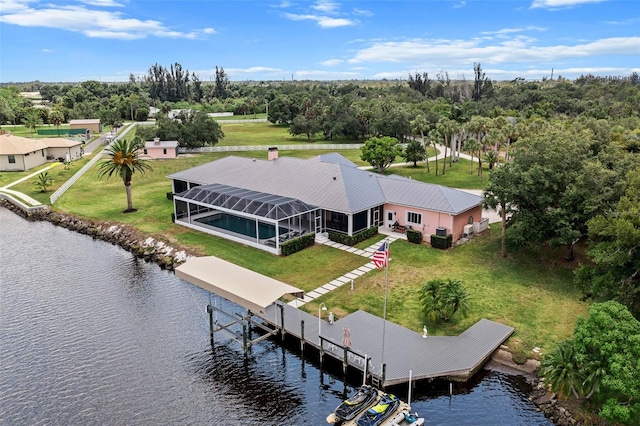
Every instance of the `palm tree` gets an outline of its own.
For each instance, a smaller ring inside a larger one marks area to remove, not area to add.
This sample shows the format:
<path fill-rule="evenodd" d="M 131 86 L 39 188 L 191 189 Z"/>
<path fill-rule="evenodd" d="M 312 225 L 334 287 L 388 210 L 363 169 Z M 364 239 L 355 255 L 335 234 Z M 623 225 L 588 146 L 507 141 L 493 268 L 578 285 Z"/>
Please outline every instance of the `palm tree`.
<path fill-rule="evenodd" d="M 425 141 L 424 133 L 429 130 L 429 123 L 425 116 L 419 113 L 415 118 L 410 124 L 414 133 L 419 133 L 424 147 L 426 163 L 427 163 L 427 172 L 430 172 L 429 167 L 428 154 L 427 149 L 430 144 L 426 139 Z"/>
<path fill-rule="evenodd" d="M 39 125 L 43 124 L 42 118 L 37 110 L 33 108 L 26 110 L 25 118 L 22 120 L 25 125 L 30 131 L 30 135 L 33 136 L 33 131 L 35 131 Z"/>
<path fill-rule="evenodd" d="M 411 140 L 404 151 L 403 157 L 407 163 L 409 162 L 413 162 L 414 167 L 417 167 L 417 161 L 423 161 L 426 157 L 426 151 L 422 143 L 416 140 Z"/>
<path fill-rule="evenodd" d="M 437 142 L 440 138 L 440 136 L 437 130 L 433 129 L 429 132 L 428 136 L 429 146 L 433 145 L 435 149 L 435 165 L 436 175 L 437 177 L 439 172 L 438 169 L 438 156 L 439 150 L 437 146 Z M 429 160 L 427 158 L 427 164 Z"/>
<path fill-rule="evenodd" d="M 448 313 L 448 316 L 443 319 L 447 320 L 458 312 L 465 316 L 470 312 L 470 303 L 468 294 L 461 281 L 452 279 L 448 279 L 445 285 L 445 289 L 442 295 L 442 304 L 444 311 Z"/>
<path fill-rule="evenodd" d="M 60 136 L 60 132 L 59 127 L 65 120 L 64 113 L 58 109 L 54 109 L 50 112 L 49 116 L 49 120 L 48 118 L 49 123 L 55 125 L 57 129 L 58 136 Z"/>
<path fill-rule="evenodd" d="M 422 287 L 420 297 L 422 303 L 424 316 L 434 321 L 440 318 L 441 314 L 439 298 L 440 288 L 441 290 L 442 280 L 435 279 L 429 281 Z"/>
<path fill-rule="evenodd" d="M 464 142 L 464 146 L 471 156 L 470 174 L 473 174 L 473 163 L 474 153 L 479 151 L 480 150 L 480 146 L 478 142 L 473 138 L 469 138 Z"/>
<path fill-rule="evenodd" d="M 43 193 L 47 192 L 48 187 L 52 185 L 53 181 L 53 177 L 49 176 L 48 171 L 44 171 L 46 172 L 39 173 L 37 177 L 37 180 L 32 184 L 41 190 L 39 191 Z"/>
<path fill-rule="evenodd" d="M 579 371 L 575 357 L 575 350 L 572 341 L 565 341 L 560 344 L 542 360 L 541 367 L 541 372 L 551 387 L 561 398 L 566 398 L 571 391 L 575 397 L 578 398 L 581 390 L 581 386 L 583 379 Z"/>
<path fill-rule="evenodd" d="M 436 279 L 428 281 L 421 289 L 420 297 L 423 308 L 423 315 L 432 320 L 436 320 L 440 319 L 447 321 L 458 312 L 466 316 L 470 309 L 469 297 L 461 281 L 449 278 L 448 280 Z"/>
<path fill-rule="evenodd" d="M 105 149 L 108 158 L 100 163 L 99 168 L 99 176 L 107 176 L 108 178 L 115 174 L 122 178 L 126 190 L 127 200 L 127 209 L 123 212 L 127 213 L 137 211 L 132 206 L 131 185 L 132 176 L 136 171 L 142 174 L 153 169 L 145 160 L 138 158 L 138 150 L 143 147 L 143 142 L 138 136 L 130 140 L 124 139 L 119 139 Z"/>

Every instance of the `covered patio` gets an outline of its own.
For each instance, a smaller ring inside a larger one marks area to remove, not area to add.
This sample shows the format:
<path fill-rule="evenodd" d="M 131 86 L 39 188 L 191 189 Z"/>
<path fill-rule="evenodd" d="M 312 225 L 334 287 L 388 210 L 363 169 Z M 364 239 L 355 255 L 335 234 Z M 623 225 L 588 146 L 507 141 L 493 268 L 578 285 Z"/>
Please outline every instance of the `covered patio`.
<path fill-rule="evenodd" d="M 276 195 L 220 184 L 211 184 L 194 187 L 174 196 L 175 214 L 176 223 L 258 248 L 279 255 L 281 243 L 315 231 L 320 217 L 320 209 L 293 198 Z"/>

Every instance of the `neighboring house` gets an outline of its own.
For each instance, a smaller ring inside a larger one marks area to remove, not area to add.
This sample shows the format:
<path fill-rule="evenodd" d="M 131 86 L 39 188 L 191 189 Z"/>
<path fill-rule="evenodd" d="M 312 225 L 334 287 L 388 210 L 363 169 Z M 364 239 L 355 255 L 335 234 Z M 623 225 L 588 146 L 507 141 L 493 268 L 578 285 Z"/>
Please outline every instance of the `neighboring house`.
<path fill-rule="evenodd" d="M 63 159 L 67 161 L 73 161 L 82 158 L 84 152 L 82 146 L 82 142 L 63 138 L 48 138 L 41 140 L 48 146 L 48 155 L 49 159 L 56 160 Z"/>
<path fill-rule="evenodd" d="M 77 119 L 68 121 L 71 129 L 84 129 L 89 130 L 92 134 L 97 133 L 102 133 L 102 125 L 100 119 Z"/>
<path fill-rule="evenodd" d="M 482 218 L 482 197 L 438 185 L 428 184 L 397 176 L 386 176 L 360 169 L 353 163 L 337 153 L 321 155 L 307 160 L 289 157 L 277 158 L 270 149 L 270 155 L 275 160 L 261 160 L 231 156 L 167 176 L 172 180 L 175 222 L 179 224 L 253 246 L 274 253 L 280 253 L 280 244 L 285 240 L 305 233 L 335 231 L 351 235 L 374 226 L 392 227 L 395 222 L 405 227 L 421 232 L 424 240 L 430 240 L 430 235 L 442 232 L 453 235 L 455 241 L 465 234 L 465 225 L 479 223 Z"/>
<path fill-rule="evenodd" d="M 0 171 L 24 171 L 44 164 L 48 161 L 61 159 L 71 161 L 81 158 L 83 154 L 81 142 L 59 138 L 48 138 L 38 139 L 26 138 L 8 134 L 0 135 Z"/>
<path fill-rule="evenodd" d="M 156 159 L 173 159 L 177 158 L 179 145 L 178 141 L 162 141 L 158 138 L 154 138 L 154 140 L 145 142 L 145 148 L 138 150 L 138 155 L 143 158 Z"/>
<path fill-rule="evenodd" d="M 167 117 L 171 119 L 177 119 L 181 114 L 185 114 L 186 115 L 190 114 L 194 111 L 190 109 L 173 109 L 168 112 Z"/>
<path fill-rule="evenodd" d="M 24 171 L 41 165 L 47 163 L 48 148 L 42 139 L 25 138 L 9 134 L 0 135 L 0 171 Z"/>

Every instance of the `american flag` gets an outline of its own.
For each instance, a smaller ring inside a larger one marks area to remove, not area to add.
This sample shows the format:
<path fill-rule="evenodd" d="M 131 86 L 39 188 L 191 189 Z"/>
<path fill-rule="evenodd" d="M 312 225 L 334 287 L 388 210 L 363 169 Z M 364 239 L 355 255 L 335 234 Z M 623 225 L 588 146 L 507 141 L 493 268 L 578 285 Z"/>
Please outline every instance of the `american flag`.
<path fill-rule="evenodd" d="M 388 242 L 389 241 L 385 240 L 378 250 L 374 254 L 371 259 L 378 269 L 381 270 L 388 266 L 389 253 Z"/>

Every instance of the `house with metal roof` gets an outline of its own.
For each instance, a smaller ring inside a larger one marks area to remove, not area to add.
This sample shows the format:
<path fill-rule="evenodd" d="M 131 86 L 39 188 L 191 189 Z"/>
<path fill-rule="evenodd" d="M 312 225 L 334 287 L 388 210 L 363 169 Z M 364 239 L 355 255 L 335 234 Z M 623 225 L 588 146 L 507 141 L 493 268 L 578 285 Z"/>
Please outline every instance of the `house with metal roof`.
<path fill-rule="evenodd" d="M 420 232 L 426 240 L 443 230 L 457 240 L 464 234 L 464 226 L 481 220 L 481 197 L 438 185 L 428 184 L 397 176 L 386 176 L 360 169 L 352 162 L 337 153 L 331 153 L 307 159 L 285 157 L 263 160 L 231 156 L 169 175 L 172 182 L 175 223 L 207 232 L 278 254 L 282 242 L 306 233 L 320 234 L 332 231 L 353 235 L 374 226 L 392 228 L 396 223 Z"/>

